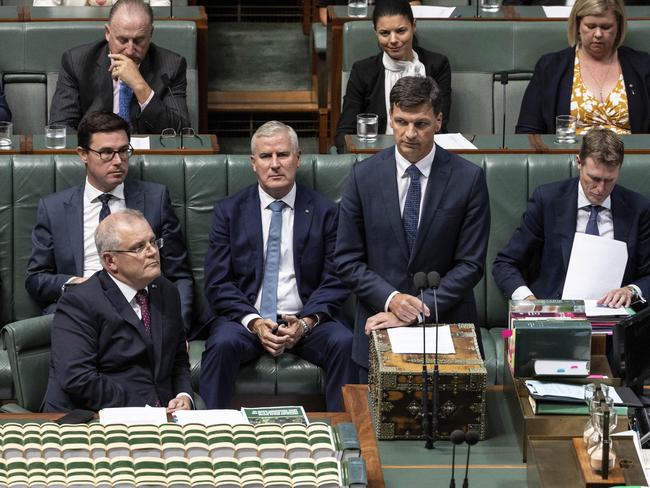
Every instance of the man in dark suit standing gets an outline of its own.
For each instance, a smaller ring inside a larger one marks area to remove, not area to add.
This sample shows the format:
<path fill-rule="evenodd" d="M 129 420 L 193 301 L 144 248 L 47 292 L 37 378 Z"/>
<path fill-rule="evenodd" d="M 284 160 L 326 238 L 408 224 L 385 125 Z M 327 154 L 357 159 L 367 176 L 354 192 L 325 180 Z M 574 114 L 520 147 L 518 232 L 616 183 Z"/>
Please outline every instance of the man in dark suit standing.
<path fill-rule="evenodd" d="M 26 290 L 43 308 L 44 313 L 52 313 L 65 285 L 82 282 L 101 269 L 101 260 L 95 248 L 93 235 L 99 222 L 112 212 L 131 207 L 142 212 L 157 236 L 165 239 L 165 246 L 161 253 L 163 275 L 177 286 L 180 294 L 183 317 L 186 327 L 190 326 L 192 315 L 193 286 L 191 273 L 187 264 L 185 246 L 178 219 L 174 213 L 167 188 L 162 184 L 133 180 L 125 181 L 128 170 L 128 162 L 133 150 L 129 143 L 130 136 L 128 123 L 111 112 L 92 113 L 84 117 L 79 127 L 77 151 L 86 168 L 86 182 L 45 197 L 39 201 L 35 226 L 32 233 L 32 253 L 27 267 Z"/>
<path fill-rule="evenodd" d="M 606 129 L 593 129 L 584 136 L 577 162 L 579 177 L 539 186 L 534 192 L 519 226 L 506 246 L 496 257 L 493 269 L 494 280 L 506 297 L 514 299 L 560 299 L 562 294 L 575 234 L 579 232 L 596 235 L 625 242 L 628 250 L 628 258 L 621 287 L 611 290 L 600 298 L 599 302 L 612 307 L 627 306 L 650 296 L 650 200 L 617 184 L 624 156 L 624 144 L 616 134 Z"/>
<path fill-rule="evenodd" d="M 355 381 L 357 376 L 351 357 L 352 333 L 337 318 L 341 306 L 349 294 L 334 275 L 333 259 L 337 222 L 337 206 L 311 189 L 294 182 L 300 162 L 300 152 L 295 130 L 275 120 L 262 125 L 253 136 L 251 144 L 251 161 L 259 183 L 215 203 L 214 220 L 205 261 L 205 290 L 210 309 L 214 316 L 210 324 L 211 332 L 203 355 L 200 392 L 208 408 L 228 408 L 240 365 L 253 360 L 266 352 L 275 357 L 290 351 L 325 369 L 327 409 L 331 411 L 342 409 L 341 386 Z"/>
<path fill-rule="evenodd" d="M 390 93 L 390 118 L 396 145 L 353 165 L 343 192 L 336 249 L 337 274 L 358 297 L 353 354 L 355 361 L 364 368 L 368 367 L 368 336 L 373 330 L 410 325 L 416 322 L 422 306 L 413 282 L 414 273 L 437 271 L 442 277 L 437 293 L 440 323 L 475 322 L 477 313 L 472 289 L 483 276 L 490 221 L 487 187 L 483 171 L 474 164 L 435 145 L 434 136 L 441 126 L 442 118 L 438 86 L 432 78 L 404 77 L 397 82 Z M 425 314 L 433 309 L 433 291 L 424 292 Z M 477 326 L 478 343 L 481 348 L 480 332 Z"/>
<path fill-rule="evenodd" d="M 151 42 L 153 33 L 153 14 L 151 6 L 141 0 L 120 0 L 111 7 L 108 23 L 105 27 L 105 40 L 92 44 L 76 47 L 64 53 L 57 83 L 50 110 L 50 124 L 63 124 L 75 131 L 84 114 L 90 111 L 112 111 L 129 122 L 134 133 L 158 133 L 167 128 L 179 129 L 190 125 L 186 99 L 186 60 L 177 54 L 157 46 Z"/>
<path fill-rule="evenodd" d="M 159 251 L 165 244 L 162 239 L 157 239 L 144 216 L 136 210 L 128 209 L 108 216 L 97 228 L 94 239 L 104 268 L 84 282 L 67 290 L 61 299 L 52 326 L 52 348 L 49 381 L 42 410 L 57 412 L 80 408 L 95 411 L 108 407 L 145 406 L 167 406 L 168 412 L 192 408 L 189 364 L 178 292 L 170 282 L 161 276 Z"/>

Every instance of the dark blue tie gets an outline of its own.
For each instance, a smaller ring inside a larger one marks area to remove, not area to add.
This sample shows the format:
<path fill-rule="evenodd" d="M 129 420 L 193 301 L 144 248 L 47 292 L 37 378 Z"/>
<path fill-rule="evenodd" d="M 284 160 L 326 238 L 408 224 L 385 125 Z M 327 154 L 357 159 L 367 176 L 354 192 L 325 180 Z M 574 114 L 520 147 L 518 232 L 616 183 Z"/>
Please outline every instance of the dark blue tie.
<path fill-rule="evenodd" d="M 281 201 L 274 201 L 269 206 L 272 212 L 271 220 L 267 242 L 266 254 L 260 311 L 260 315 L 265 319 L 269 318 L 275 321 L 277 317 L 277 293 L 280 259 L 282 224 L 282 211 L 286 204 Z"/>
<path fill-rule="evenodd" d="M 407 192 L 402 219 L 405 235 L 410 252 L 412 252 L 416 238 L 418 225 L 420 205 L 420 200 L 421 192 L 420 181 L 421 171 L 413 164 L 407 168 L 406 172 L 410 178 L 410 184 Z"/>
<path fill-rule="evenodd" d="M 598 213 L 604 208 L 599 205 L 590 205 L 586 207 L 591 210 L 590 211 L 589 219 L 586 228 L 585 233 L 588 234 L 598 236 L 600 235 L 598 225 Z"/>
<path fill-rule="evenodd" d="M 130 122 L 130 106 L 133 95 L 133 91 L 129 86 L 124 83 L 120 82 L 119 95 L 119 111 L 118 115 L 126 121 L 126 122 Z"/>
<path fill-rule="evenodd" d="M 102 204 L 99 216 L 99 222 L 103 221 L 107 216 L 111 214 L 111 211 L 108 202 L 112 199 L 113 195 L 105 193 L 98 196 L 97 198 Z"/>

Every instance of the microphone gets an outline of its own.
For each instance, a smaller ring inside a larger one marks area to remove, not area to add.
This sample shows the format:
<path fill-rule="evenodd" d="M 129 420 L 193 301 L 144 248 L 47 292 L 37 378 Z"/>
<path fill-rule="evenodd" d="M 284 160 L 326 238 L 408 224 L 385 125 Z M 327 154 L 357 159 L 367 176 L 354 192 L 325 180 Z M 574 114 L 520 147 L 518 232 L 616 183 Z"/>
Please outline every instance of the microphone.
<path fill-rule="evenodd" d="M 468 431 L 465 435 L 465 440 L 468 445 L 467 454 L 467 459 L 466 463 L 465 476 L 463 483 L 463 488 L 469 488 L 468 475 L 468 469 L 469 465 L 470 453 L 471 446 L 477 444 L 479 440 L 479 434 L 475 431 Z"/>
<path fill-rule="evenodd" d="M 436 331 L 435 342 L 434 362 L 433 385 L 433 400 L 431 429 L 432 433 L 432 442 L 436 441 L 439 423 L 438 420 L 439 390 L 439 375 L 438 352 L 438 327 L 439 323 L 437 299 L 437 289 L 439 286 L 441 278 L 439 273 L 435 271 L 430 271 L 427 276 L 428 286 L 432 288 L 434 297 L 434 314 Z"/>
<path fill-rule="evenodd" d="M 177 132 L 180 137 L 182 119 L 181 118 L 181 113 L 180 109 L 176 101 L 176 98 L 173 93 L 171 89 L 171 82 L 168 75 L 164 72 L 161 76 L 161 79 L 166 86 L 170 96 L 173 106 L 176 111 L 178 118 Z M 185 149 L 182 146 L 181 149 Z"/>
<path fill-rule="evenodd" d="M 421 406 L 422 416 L 422 429 L 425 440 L 425 449 L 433 449 L 433 437 L 431 433 L 431 426 L 430 415 L 428 409 L 428 374 L 426 360 L 426 328 L 424 322 L 425 315 L 424 310 L 424 290 L 428 288 L 428 280 L 427 275 L 423 272 L 416 272 L 413 278 L 415 288 L 420 291 L 421 310 L 420 313 L 420 324 L 422 328 L 423 338 L 422 369 L 422 378 L 423 382 Z"/>
<path fill-rule="evenodd" d="M 505 149 L 506 125 L 506 117 L 507 109 L 506 111 L 507 97 L 507 91 L 506 87 L 509 82 L 509 77 L 510 71 L 503 71 L 499 73 L 500 77 L 500 83 L 502 84 L 503 90 L 502 97 L 503 95 L 503 110 L 502 143 L 502 149 Z"/>
<path fill-rule="evenodd" d="M 455 477 L 454 473 L 455 465 L 455 451 L 456 445 L 459 445 L 465 442 L 466 438 L 465 432 L 461 430 L 454 430 L 450 435 L 450 439 L 453 445 L 452 448 L 452 464 L 451 473 L 450 488 L 455 488 Z"/>

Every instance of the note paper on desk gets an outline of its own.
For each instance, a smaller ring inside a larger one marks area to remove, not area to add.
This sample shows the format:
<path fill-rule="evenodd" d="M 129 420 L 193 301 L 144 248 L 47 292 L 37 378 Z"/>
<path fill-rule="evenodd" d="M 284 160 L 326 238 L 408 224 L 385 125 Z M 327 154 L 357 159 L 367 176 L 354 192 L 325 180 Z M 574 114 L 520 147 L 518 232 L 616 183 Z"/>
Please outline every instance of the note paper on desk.
<path fill-rule="evenodd" d="M 544 6 L 543 9 L 545 14 L 547 18 L 569 18 L 572 7 L 570 6 Z"/>
<path fill-rule="evenodd" d="M 473 150 L 479 149 L 460 133 L 449 133 L 447 134 L 435 134 L 435 143 L 441 147 L 448 150 L 466 149 Z"/>
<path fill-rule="evenodd" d="M 427 6 L 411 6 L 415 18 L 450 18 L 456 7 Z"/>
<path fill-rule="evenodd" d="M 399 327 L 387 329 L 391 345 L 392 352 L 398 354 L 413 354 L 422 353 L 423 347 L 423 332 L 421 327 Z M 445 325 L 437 328 L 439 332 L 438 343 L 438 354 L 454 354 L 455 350 L 449 326 Z M 427 354 L 433 354 L 435 350 L 436 327 L 426 327 L 426 350 Z"/>
<path fill-rule="evenodd" d="M 575 235 L 562 296 L 562 299 L 598 299 L 610 290 L 621 287 L 623 277 L 628 257 L 626 244 L 623 242 L 598 236 L 589 235 L 584 233 L 576 233 Z"/>
<path fill-rule="evenodd" d="M 148 136 L 142 137 L 138 137 L 132 136 L 130 140 L 131 145 L 134 149 L 138 150 L 149 150 L 150 148 L 150 140 Z"/>
<path fill-rule="evenodd" d="M 167 417 L 166 408 L 162 407 L 152 407 L 147 406 L 143 407 L 104 408 L 99 411 L 99 420 L 101 424 L 150 425 L 159 425 L 167 422 Z"/>
<path fill-rule="evenodd" d="M 233 425 L 250 423 L 244 417 L 240 410 L 222 409 L 212 409 L 210 410 L 179 410 L 173 413 L 173 417 L 178 424 L 184 425 L 190 423 L 197 423 L 205 425 L 226 424 Z"/>

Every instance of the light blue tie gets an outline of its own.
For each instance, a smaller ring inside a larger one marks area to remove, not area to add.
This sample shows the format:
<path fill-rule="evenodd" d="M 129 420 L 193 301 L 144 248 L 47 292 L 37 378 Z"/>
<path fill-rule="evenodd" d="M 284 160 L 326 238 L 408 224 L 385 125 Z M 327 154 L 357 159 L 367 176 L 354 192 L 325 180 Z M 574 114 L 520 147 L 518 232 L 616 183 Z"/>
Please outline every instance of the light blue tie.
<path fill-rule="evenodd" d="M 597 217 L 598 219 L 598 214 L 603 207 L 599 205 L 589 205 L 590 213 L 589 219 L 586 228 L 585 233 L 588 234 L 598 236 L 600 235 L 598 226 Z"/>
<path fill-rule="evenodd" d="M 284 201 L 274 201 L 269 206 L 272 212 L 272 216 L 268 234 L 266 254 L 260 311 L 260 315 L 265 319 L 269 318 L 275 321 L 277 317 L 277 294 L 280 258 L 282 226 L 282 211 L 285 206 Z"/>
<path fill-rule="evenodd" d="M 133 95 L 133 91 L 129 86 L 124 83 L 120 82 L 119 95 L 119 111 L 118 115 L 126 121 L 126 122 L 130 122 L 130 106 Z"/>
<path fill-rule="evenodd" d="M 419 218 L 421 190 L 420 181 L 421 172 L 414 164 L 407 168 L 406 172 L 410 178 L 410 184 L 407 192 L 404 209 L 402 217 L 402 221 L 406 239 L 409 248 L 409 252 L 412 252 L 416 238 Z"/>

